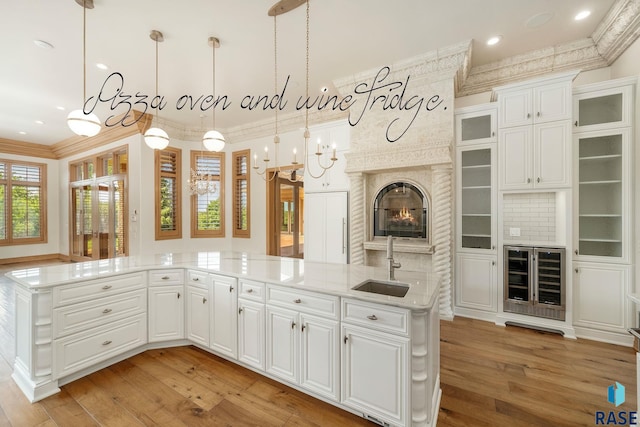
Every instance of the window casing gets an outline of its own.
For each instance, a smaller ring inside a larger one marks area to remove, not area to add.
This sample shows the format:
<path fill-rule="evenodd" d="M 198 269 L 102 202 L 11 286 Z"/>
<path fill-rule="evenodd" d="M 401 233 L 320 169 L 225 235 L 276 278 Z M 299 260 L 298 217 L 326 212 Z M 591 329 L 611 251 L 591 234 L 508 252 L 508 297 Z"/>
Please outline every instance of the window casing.
<path fill-rule="evenodd" d="M 224 206 L 224 153 L 218 153 L 195 151 L 191 151 L 191 168 L 195 171 L 199 171 L 206 180 L 214 181 L 216 190 L 212 193 L 199 194 L 191 195 L 191 238 L 210 237 L 225 237 Z"/>
<path fill-rule="evenodd" d="M 250 238 L 250 150 L 243 150 L 241 151 L 233 152 L 232 156 L 233 204 L 233 237 Z"/>
<path fill-rule="evenodd" d="M 155 151 L 155 240 L 174 239 L 178 239 L 182 238 L 181 199 L 181 150 L 173 147 L 168 147 L 164 149 Z"/>
<path fill-rule="evenodd" d="M 47 243 L 46 219 L 47 215 L 46 204 L 46 164 L 24 162 L 5 160 L 0 160 L 0 245 L 9 245 Z"/>

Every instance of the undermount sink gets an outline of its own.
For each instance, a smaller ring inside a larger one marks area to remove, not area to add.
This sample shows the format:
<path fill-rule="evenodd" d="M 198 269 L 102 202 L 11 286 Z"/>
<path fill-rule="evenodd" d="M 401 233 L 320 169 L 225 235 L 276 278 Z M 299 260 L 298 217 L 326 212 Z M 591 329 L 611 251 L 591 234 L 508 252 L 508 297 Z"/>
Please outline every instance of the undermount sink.
<path fill-rule="evenodd" d="M 354 290 L 379 294 L 397 297 L 404 297 L 409 289 L 409 285 L 404 283 L 368 279 L 352 288 Z"/>

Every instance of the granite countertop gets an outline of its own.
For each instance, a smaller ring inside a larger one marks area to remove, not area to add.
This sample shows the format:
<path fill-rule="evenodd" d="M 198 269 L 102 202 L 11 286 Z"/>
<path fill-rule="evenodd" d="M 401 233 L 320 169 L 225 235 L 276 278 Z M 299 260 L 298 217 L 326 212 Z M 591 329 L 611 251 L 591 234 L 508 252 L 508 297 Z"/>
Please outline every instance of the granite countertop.
<path fill-rule="evenodd" d="M 125 257 L 102 260 L 23 269 L 9 272 L 6 276 L 21 286 L 33 291 L 43 290 L 55 286 L 122 274 L 155 269 L 178 268 L 187 268 L 306 290 L 390 305 L 416 310 L 433 308 L 441 281 L 435 273 L 396 270 L 395 274 L 397 281 L 409 284 L 409 292 L 403 297 L 395 297 L 353 290 L 351 288 L 368 279 L 387 280 L 386 269 L 356 265 L 307 262 L 297 259 L 239 252 L 195 252 L 193 253 L 171 253 L 134 257 Z"/>

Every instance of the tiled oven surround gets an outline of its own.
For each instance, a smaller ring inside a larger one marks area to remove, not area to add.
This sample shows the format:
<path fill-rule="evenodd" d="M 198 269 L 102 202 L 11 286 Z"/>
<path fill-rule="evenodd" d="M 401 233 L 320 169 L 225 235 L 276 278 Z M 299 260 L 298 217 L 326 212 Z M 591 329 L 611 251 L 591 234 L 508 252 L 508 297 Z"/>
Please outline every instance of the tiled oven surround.
<path fill-rule="evenodd" d="M 405 105 L 423 97 L 424 103 L 412 124 L 403 136 L 393 143 L 387 140 L 388 127 L 393 123 L 392 131 L 410 123 L 416 111 L 396 108 L 383 109 L 381 101 L 372 108 L 368 106 L 360 121 L 351 128 L 350 152 L 346 154 L 346 171 L 350 179 L 350 260 L 351 264 L 381 265 L 386 255 L 385 251 L 365 250 L 364 243 L 372 239 L 372 210 L 376 192 L 388 183 L 407 180 L 418 185 L 430 196 L 429 229 L 429 244 L 435 247 L 434 254 L 395 251 L 394 258 L 406 269 L 436 272 L 441 278 L 439 301 L 441 318 L 449 319 L 453 318 L 452 301 L 452 250 L 453 234 L 452 219 L 453 181 L 452 155 L 454 136 L 454 89 L 460 77 L 467 72 L 470 45 L 465 44 L 439 50 L 393 65 L 391 74 L 375 86 L 401 81 L 405 88 L 391 92 L 387 89 L 375 91 L 372 96 L 401 94 Z M 335 81 L 334 84 L 343 96 L 353 95 L 357 84 L 366 84 L 369 89 L 379 74 L 380 68 Z M 359 109 L 367 102 L 367 94 L 355 97 Z M 428 101 L 435 96 L 443 102 L 435 108 L 433 103 L 427 108 Z M 351 107 L 350 112 L 352 121 L 358 116 L 353 113 L 361 110 Z"/>
<path fill-rule="evenodd" d="M 504 240 L 522 242 L 556 242 L 556 195 L 552 192 L 544 192 L 542 193 L 519 193 L 505 194 L 503 198 L 503 232 Z M 510 236 L 510 228 L 520 228 L 520 237 L 514 237 Z"/>

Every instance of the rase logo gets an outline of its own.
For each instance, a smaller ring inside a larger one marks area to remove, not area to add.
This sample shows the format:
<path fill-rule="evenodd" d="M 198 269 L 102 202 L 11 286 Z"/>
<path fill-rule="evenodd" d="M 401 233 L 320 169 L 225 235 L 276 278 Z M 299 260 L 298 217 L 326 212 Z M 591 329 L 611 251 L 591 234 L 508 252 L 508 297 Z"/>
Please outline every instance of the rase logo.
<path fill-rule="evenodd" d="M 595 416 L 595 425 L 637 425 L 637 412 L 617 411 L 596 411 Z M 617 382 L 607 388 L 607 401 L 611 404 L 617 407 L 625 402 L 625 386 Z"/>

